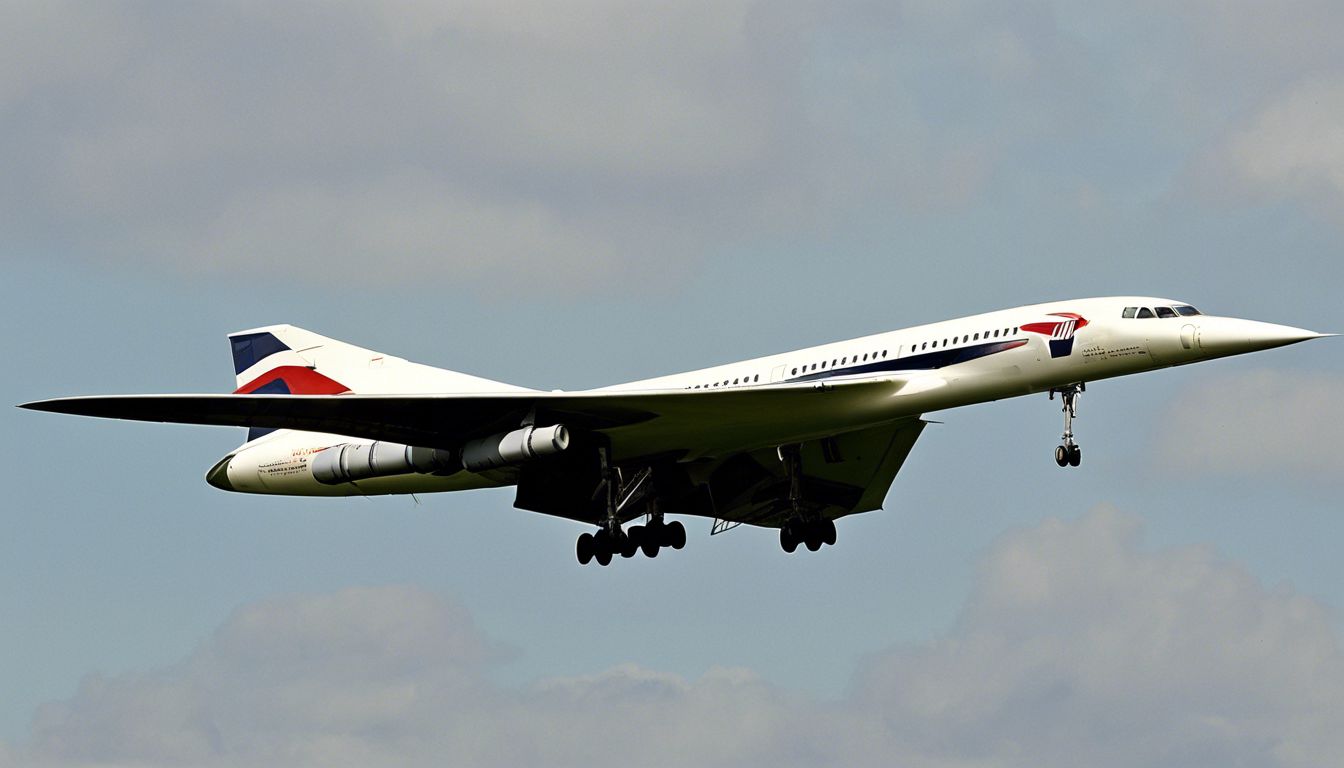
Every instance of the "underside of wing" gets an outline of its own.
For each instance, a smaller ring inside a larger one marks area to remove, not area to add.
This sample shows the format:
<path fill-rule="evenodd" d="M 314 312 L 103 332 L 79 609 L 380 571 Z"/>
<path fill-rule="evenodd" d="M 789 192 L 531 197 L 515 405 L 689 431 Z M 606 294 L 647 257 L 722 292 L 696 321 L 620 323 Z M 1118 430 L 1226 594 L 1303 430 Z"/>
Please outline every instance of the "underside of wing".
<path fill-rule="evenodd" d="M 726 456 L 682 461 L 658 460 L 622 469 L 618 474 L 619 516 L 624 522 L 654 512 L 712 517 L 722 521 L 776 527 L 793 517 L 832 519 L 880 508 L 895 477 L 926 424 L 916 417 L 777 447 L 738 452 Z M 601 521 L 606 509 L 602 474 L 588 452 L 578 451 L 554 461 L 539 462 L 519 468 L 516 507 L 589 522 Z"/>

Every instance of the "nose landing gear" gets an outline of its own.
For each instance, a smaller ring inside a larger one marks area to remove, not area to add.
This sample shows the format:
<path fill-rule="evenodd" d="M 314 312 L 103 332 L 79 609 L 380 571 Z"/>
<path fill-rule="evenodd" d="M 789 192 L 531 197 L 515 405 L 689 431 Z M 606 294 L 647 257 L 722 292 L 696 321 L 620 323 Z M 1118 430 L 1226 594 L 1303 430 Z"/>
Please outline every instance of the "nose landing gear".
<path fill-rule="evenodd" d="M 1062 437 L 1062 444 L 1055 449 L 1055 460 L 1058 466 L 1063 467 L 1069 466 L 1078 467 L 1081 462 L 1081 450 L 1079 445 L 1075 442 L 1071 424 L 1076 415 L 1076 406 L 1078 395 L 1085 391 L 1085 383 L 1080 383 L 1057 389 L 1051 389 L 1049 396 L 1052 401 L 1056 393 L 1060 394 L 1063 403 L 1064 425 L 1064 431 Z"/>

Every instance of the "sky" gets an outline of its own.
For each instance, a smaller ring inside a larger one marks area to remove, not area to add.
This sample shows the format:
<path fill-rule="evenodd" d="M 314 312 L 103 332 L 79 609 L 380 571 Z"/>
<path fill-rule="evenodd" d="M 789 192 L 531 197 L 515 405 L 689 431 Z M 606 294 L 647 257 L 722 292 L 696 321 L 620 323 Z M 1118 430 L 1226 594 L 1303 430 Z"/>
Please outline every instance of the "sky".
<path fill-rule="evenodd" d="M 282 321 L 424 363 L 538 388 L 578 390 L 1037 301 L 1099 295 L 1164 295 L 1221 314 L 1344 332 L 1344 48 L 1344 7 L 1329 2 L 1019 3 L 957 2 L 499 2 L 81 3 L 8 1 L 0 4 L 0 350 L 7 364 L 0 403 L 93 393 L 229 391 L 228 332 Z M 0 408 L 0 767 L 119 765 L 736 765 L 1076 766 L 1322 766 L 1344 751 L 1344 503 L 1344 345 L 1329 340 L 1092 385 L 1078 403 L 1083 467 L 1062 473 L 1051 460 L 1062 417 L 1043 394 L 935 414 L 879 511 L 840 521 L 837 546 L 785 556 L 773 532 L 743 527 L 710 539 L 708 520 L 689 519 L 685 550 L 583 569 L 573 559 L 579 525 L 513 509 L 508 490 L 382 499 L 281 499 L 225 494 L 204 484 L 204 471 L 242 440 L 241 430 L 108 422 Z"/>

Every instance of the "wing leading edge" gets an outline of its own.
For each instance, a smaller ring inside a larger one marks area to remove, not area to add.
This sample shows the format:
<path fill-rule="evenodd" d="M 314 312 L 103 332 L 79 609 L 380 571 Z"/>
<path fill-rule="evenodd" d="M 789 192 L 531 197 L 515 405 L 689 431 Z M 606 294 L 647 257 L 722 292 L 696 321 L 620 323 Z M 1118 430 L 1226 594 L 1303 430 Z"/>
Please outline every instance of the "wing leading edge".
<path fill-rule="evenodd" d="M 674 453 L 687 457 L 714 456 L 856 430 L 916 414 L 903 411 L 897 395 L 906 384 L 906 379 L 882 378 L 821 384 L 779 385 L 705 391 L 671 390 L 647 391 L 523 392 L 410 395 L 323 395 L 193 394 L 72 397 L 26 403 L 20 408 L 95 417 L 174 423 L 242 427 L 266 427 L 330 433 L 437 448 L 456 448 L 467 440 L 516 427 L 529 417 L 537 423 L 558 423 L 607 436 L 615 460 Z"/>

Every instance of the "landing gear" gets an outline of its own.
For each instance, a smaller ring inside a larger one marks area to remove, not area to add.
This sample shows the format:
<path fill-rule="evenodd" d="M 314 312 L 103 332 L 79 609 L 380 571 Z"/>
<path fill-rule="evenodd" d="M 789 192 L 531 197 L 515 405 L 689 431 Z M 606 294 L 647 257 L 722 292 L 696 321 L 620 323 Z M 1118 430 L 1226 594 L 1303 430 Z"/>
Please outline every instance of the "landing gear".
<path fill-rule="evenodd" d="M 1075 441 L 1072 429 L 1072 422 L 1076 415 L 1076 404 L 1079 394 L 1085 391 L 1085 384 L 1080 383 L 1061 388 L 1050 390 L 1050 399 L 1053 400 L 1056 393 L 1060 394 L 1063 403 L 1064 423 L 1064 431 L 1062 437 L 1062 444 L 1055 449 L 1055 460 L 1058 466 L 1063 467 L 1069 466 L 1078 467 L 1081 462 L 1081 449 Z"/>
<path fill-rule="evenodd" d="M 664 522 L 660 515 L 644 525 L 634 525 L 623 531 L 618 527 L 614 535 L 605 526 L 594 533 L 583 533 L 578 538 L 576 546 L 577 559 L 583 566 L 594 560 L 600 565 L 607 566 L 617 554 L 623 558 L 630 558 L 641 551 L 647 558 L 655 558 L 662 548 L 683 549 L 686 543 L 686 529 L 680 521 Z"/>
<path fill-rule="evenodd" d="M 824 545 L 833 545 L 836 541 L 836 528 L 833 520 L 826 518 L 818 518 L 806 519 L 799 517 L 788 520 L 780 529 L 780 543 L 783 550 L 788 553 L 793 553 L 800 544 L 805 545 L 809 551 L 817 551 Z"/>
<path fill-rule="evenodd" d="M 801 488 L 801 453 L 797 445 L 792 446 L 781 446 L 778 450 L 778 454 L 785 467 L 789 482 L 789 502 L 792 516 L 780 527 L 780 546 L 787 554 L 795 552 L 800 543 L 804 545 L 812 552 L 818 551 L 822 545 L 833 545 L 836 541 L 836 528 L 833 520 L 813 515 L 805 515 L 801 508 L 802 497 Z"/>
<path fill-rule="evenodd" d="M 585 565 L 594 560 L 601 566 L 608 566 L 617 553 L 623 558 L 630 558 L 641 551 L 646 557 L 654 558 L 663 547 L 680 550 L 686 545 L 686 529 L 680 521 L 666 522 L 654 499 L 649 500 L 648 522 L 643 525 L 633 525 L 623 531 L 620 521 L 620 510 L 634 498 L 648 478 L 649 470 L 641 471 L 628 485 L 622 485 L 619 472 L 608 466 L 606 450 L 602 450 L 601 458 L 606 496 L 607 517 L 597 532 L 580 534 L 576 544 L 576 555 L 580 564 Z"/>

